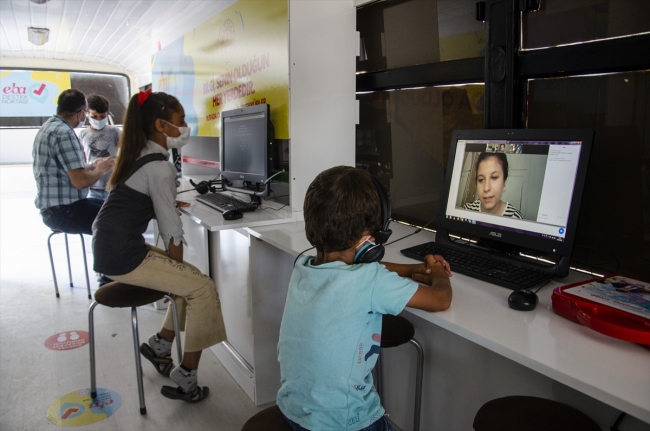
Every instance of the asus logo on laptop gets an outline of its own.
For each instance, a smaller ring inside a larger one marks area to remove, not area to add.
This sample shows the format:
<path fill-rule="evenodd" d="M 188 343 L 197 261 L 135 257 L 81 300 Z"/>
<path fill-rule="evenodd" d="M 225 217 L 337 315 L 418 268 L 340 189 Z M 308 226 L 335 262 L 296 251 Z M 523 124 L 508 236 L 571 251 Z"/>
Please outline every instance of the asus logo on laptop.
<path fill-rule="evenodd" d="M 495 232 L 490 232 L 489 235 L 492 236 L 499 238 L 501 238 L 503 234 Z"/>

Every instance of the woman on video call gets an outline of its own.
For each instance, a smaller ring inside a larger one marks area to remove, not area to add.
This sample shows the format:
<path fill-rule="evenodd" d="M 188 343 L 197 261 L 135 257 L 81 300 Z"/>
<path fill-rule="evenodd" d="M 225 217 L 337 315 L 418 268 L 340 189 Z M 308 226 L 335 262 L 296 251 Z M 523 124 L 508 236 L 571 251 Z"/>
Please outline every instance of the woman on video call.
<path fill-rule="evenodd" d="M 462 208 L 468 210 L 489 213 L 507 217 L 522 218 L 521 214 L 518 209 L 507 202 L 501 200 L 502 194 L 506 188 L 506 182 L 508 175 L 508 162 L 505 154 L 501 153 L 490 153 L 482 152 L 479 156 L 476 163 L 476 180 L 477 192 L 479 199 L 469 203 L 464 204 Z"/>

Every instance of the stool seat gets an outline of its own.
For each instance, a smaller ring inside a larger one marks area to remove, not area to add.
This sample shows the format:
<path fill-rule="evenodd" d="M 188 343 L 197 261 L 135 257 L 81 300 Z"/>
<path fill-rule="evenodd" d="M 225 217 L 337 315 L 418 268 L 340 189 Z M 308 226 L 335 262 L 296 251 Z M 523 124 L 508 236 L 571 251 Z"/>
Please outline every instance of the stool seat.
<path fill-rule="evenodd" d="M 247 421 L 241 429 L 241 431 L 292 431 L 291 427 L 282 414 L 278 406 L 274 405 L 259 412 L 247 420 Z"/>
<path fill-rule="evenodd" d="M 382 317 L 382 330 L 380 348 L 387 348 L 396 347 L 409 342 L 415 336 L 415 328 L 408 320 L 400 316 L 396 316 L 388 314 L 384 314 Z"/>
<path fill-rule="evenodd" d="M 100 304 L 112 308 L 124 308 L 137 307 L 153 303 L 165 297 L 166 293 L 164 292 L 138 286 L 126 284 L 114 281 L 106 284 L 99 288 L 95 293 L 95 300 Z"/>
<path fill-rule="evenodd" d="M 473 427 L 475 431 L 544 431 L 548 430 L 559 431 L 601 431 L 600 427 L 590 418 L 585 414 L 574 408 L 556 401 L 530 396 L 508 396 L 489 401 L 481 407 L 474 418 Z"/>

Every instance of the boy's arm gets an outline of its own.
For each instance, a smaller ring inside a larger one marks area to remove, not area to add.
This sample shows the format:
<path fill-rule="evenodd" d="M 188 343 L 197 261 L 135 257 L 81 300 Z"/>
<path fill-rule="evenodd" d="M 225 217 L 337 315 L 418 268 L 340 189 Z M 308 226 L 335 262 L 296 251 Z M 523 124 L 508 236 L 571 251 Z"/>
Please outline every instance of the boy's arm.
<path fill-rule="evenodd" d="M 419 274 L 414 274 L 413 279 L 423 283 L 424 281 L 419 279 L 427 278 L 431 279 L 431 285 L 420 284 L 417 290 L 406 305 L 410 307 L 432 312 L 443 311 L 450 307 L 452 298 L 452 291 L 449 278 L 442 267 L 438 266 L 439 267 L 432 269 L 432 273 L 426 276 Z"/>
<path fill-rule="evenodd" d="M 452 291 L 449 276 L 449 265 L 444 259 L 438 260 L 437 256 L 427 255 L 423 264 L 426 266 L 427 271 L 423 272 L 419 271 L 412 274 L 411 278 L 416 281 L 420 282 L 418 289 L 408 302 L 406 306 L 432 312 L 445 310 L 449 308 L 452 298 Z"/>
<path fill-rule="evenodd" d="M 382 264 L 390 271 L 394 272 L 403 277 L 409 278 L 418 273 L 423 274 L 428 274 L 429 272 L 427 265 L 428 260 L 432 258 L 433 260 L 430 264 L 437 262 L 443 266 L 448 277 L 451 277 L 450 265 L 441 255 L 429 255 L 425 257 L 424 262 L 417 264 L 400 264 L 389 262 L 379 262 Z"/>

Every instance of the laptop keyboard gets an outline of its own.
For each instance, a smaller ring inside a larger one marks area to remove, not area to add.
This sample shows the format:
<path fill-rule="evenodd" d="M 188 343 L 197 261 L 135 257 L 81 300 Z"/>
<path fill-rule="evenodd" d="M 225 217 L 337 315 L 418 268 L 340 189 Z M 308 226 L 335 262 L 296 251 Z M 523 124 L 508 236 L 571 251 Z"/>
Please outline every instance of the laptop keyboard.
<path fill-rule="evenodd" d="M 196 201 L 200 202 L 213 208 L 218 211 L 223 212 L 234 209 L 243 212 L 255 211 L 258 206 L 251 203 L 247 203 L 231 196 L 218 193 L 209 193 L 196 196 Z"/>
<path fill-rule="evenodd" d="M 449 262 L 452 272 L 456 272 L 511 289 L 525 289 L 550 280 L 553 274 L 532 268 L 504 262 L 493 258 L 479 255 L 470 251 L 465 251 L 433 242 L 429 242 L 401 250 L 401 253 L 408 257 L 422 261 L 427 254 L 438 254 L 442 256 Z"/>

